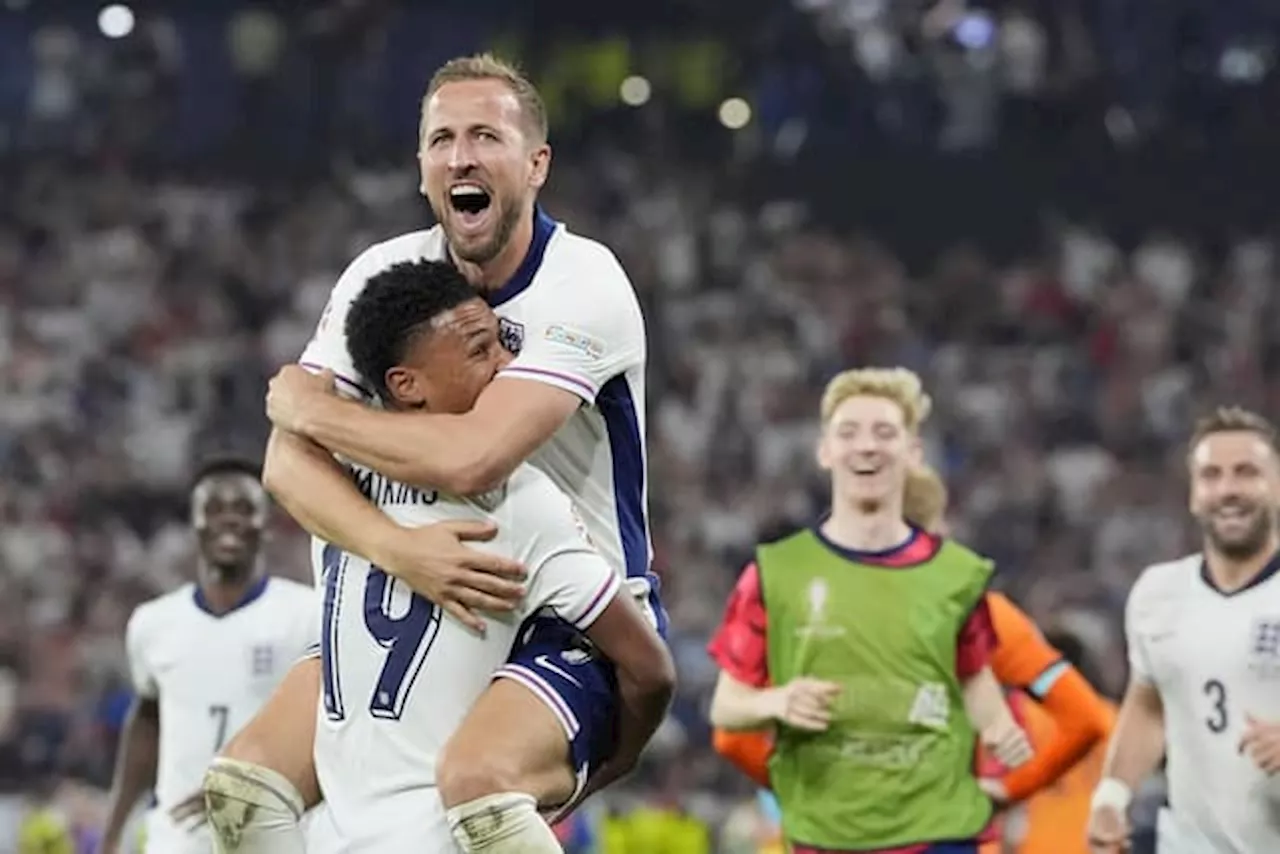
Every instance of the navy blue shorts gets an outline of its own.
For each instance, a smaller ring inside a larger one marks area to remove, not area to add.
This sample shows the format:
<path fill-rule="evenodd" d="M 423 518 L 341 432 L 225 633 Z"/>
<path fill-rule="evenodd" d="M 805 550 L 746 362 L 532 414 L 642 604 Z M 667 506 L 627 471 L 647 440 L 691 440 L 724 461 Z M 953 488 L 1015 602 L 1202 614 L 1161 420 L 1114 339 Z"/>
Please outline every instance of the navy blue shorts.
<path fill-rule="evenodd" d="M 568 739 L 571 763 L 577 779 L 574 801 L 591 775 L 614 754 L 617 735 L 617 678 L 613 664 L 598 654 L 585 635 L 569 623 L 553 617 L 534 616 L 522 627 L 520 638 L 504 666 L 497 671 L 494 678 L 510 678 L 525 686 L 547 705 L 559 721 Z M 666 638 L 668 619 L 659 602 L 657 577 L 649 577 L 651 590 L 648 600 L 657 621 L 660 634 Z"/>

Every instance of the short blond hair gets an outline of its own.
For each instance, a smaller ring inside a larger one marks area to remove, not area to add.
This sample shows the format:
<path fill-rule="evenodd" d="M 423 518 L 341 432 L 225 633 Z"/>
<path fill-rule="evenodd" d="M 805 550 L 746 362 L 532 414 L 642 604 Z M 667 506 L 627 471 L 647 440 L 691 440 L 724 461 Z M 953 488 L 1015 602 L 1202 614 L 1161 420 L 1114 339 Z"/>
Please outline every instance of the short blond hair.
<path fill-rule="evenodd" d="M 480 80 L 497 80 L 506 85 L 515 96 L 520 105 L 526 131 L 534 142 L 541 143 L 546 141 L 548 133 L 548 120 L 544 102 L 536 87 L 515 65 L 497 57 L 491 53 L 486 52 L 452 59 L 439 68 L 432 76 L 421 103 L 422 121 L 424 128 L 427 107 L 430 100 L 440 88 L 450 83 Z"/>
<path fill-rule="evenodd" d="M 1193 452 L 1205 438 L 1220 433 L 1243 432 L 1253 433 L 1263 439 L 1275 453 L 1280 454 L 1280 433 L 1272 422 L 1260 414 L 1240 406 L 1221 406 L 1197 421 L 1189 445 L 1189 452 Z"/>
<path fill-rule="evenodd" d="M 914 372 L 902 367 L 888 368 L 867 368 L 847 370 L 837 375 L 828 383 L 822 397 L 820 408 L 822 425 L 828 424 L 836 411 L 846 400 L 855 397 L 873 397 L 885 399 L 898 405 L 902 412 L 904 424 L 911 433 L 917 433 L 931 411 L 932 401 L 924 391 L 920 377 Z"/>
<path fill-rule="evenodd" d="M 926 463 L 909 469 L 904 487 L 903 510 L 903 517 L 912 524 L 930 533 L 940 533 L 943 526 L 949 500 L 947 487 L 938 472 Z"/>

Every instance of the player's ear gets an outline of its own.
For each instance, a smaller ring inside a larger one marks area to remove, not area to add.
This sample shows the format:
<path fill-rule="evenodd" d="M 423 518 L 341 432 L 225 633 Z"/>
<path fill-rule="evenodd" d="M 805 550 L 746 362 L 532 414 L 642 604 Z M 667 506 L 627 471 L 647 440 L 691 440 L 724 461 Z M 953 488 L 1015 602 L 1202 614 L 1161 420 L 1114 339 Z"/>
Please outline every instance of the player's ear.
<path fill-rule="evenodd" d="M 423 406 L 426 401 L 426 391 L 420 378 L 416 372 L 406 367 L 398 366 L 388 369 L 384 378 L 385 384 L 394 404 L 399 408 L 417 408 Z"/>
<path fill-rule="evenodd" d="M 825 428 L 824 428 L 818 439 L 815 449 L 815 459 L 820 469 L 824 471 L 830 471 L 832 468 L 831 456 L 827 448 Z"/>
<path fill-rule="evenodd" d="M 551 147 L 546 143 L 542 143 L 534 148 L 530 155 L 532 160 L 532 169 L 530 179 L 530 184 L 533 189 L 541 189 L 547 181 L 552 157 Z"/>

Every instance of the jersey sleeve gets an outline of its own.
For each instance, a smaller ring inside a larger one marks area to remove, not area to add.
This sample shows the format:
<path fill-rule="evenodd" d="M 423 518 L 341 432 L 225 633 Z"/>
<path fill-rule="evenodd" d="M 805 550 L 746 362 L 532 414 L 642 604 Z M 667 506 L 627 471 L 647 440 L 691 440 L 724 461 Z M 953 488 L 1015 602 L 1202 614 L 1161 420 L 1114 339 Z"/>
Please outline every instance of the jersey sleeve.
<path fill-rule="evenodd" d="M 1043 698 L 1067 667 L 1060 653 L 1047 642 L 1030 618 L 1005 596 L 999 593 L 990 593 L 987 598 L 996 640 L 990 663 L 999 682 L 1006 687 L 1023 689 L 1038 699 Z"/>
<path fill-rule="evenodd" d="M 723 619 L 708 647 L 708 653 L 721 669 L 735 680 L 756 688 L 766 687 L 770 684 L 767 656 L 767 621 L 758 566 L 752 562 L 743 571 L 729 598 Z"/>
<path fill-rule="evenodd" d="M 363 400 L 370 400 L 375 396 L 371 386 L 357 372 L 349 354 L 345 329 L 347 316 L 352 303 L 361 292 L 369 279 L 387 266 L 382 244 L 377 244 L 357 256 L 341 275 L 332 292 L 312 337 L 298 360 L 301 365 L 315 372 L 327 369 L 335 374 L 339 391 L 347 396 Z"/>
<path fill-rule="evenodd" d="M 292 647 L 290 654 L 293 659 L 316 657 L 320 655 L 321 602 L 320 597 L 314 589 L 304 588 L 299 590 L 292 604 L 294 633 L 291 639 Z"/>
<path fill-rule="evenodd" d="M 514 551 L 522 555 L 530 574 L 521 614 L 522 618 L 544 608 L 551 608 L 564 620 L 584 631 L 601 615 L 622 587 L 622 579 L 592 546 L 584 525 L 569 498 L 544 475 L 524 465 L 512 478 L 515 493 L 506 518 L 496 519 L 500 531 L 505 527 L 524 532 L 519 538 L 525 544 Z"/>
<path fill-rule="evenodd" d="M 956 658 L 956 674 L 963 681 L 973 677 L 989 664 L 996 645 L 996 634 L 992 619 L 988 600 L 990 594 L 985 594 L 979 600 L 962 627 L 958 638 Z"/>
<path fill-rule="evenodd" d="M 148 627 L 151 623 L 146 614 L 140 609 L 134 611 L 128 622 L 126 629 L 126 649 L 131 679 L 135 692 L 140 696 L 147 699 L 158 699 L 158 685 L 146 653 L 149 646 Z"/>
<path fill-rule="evenodd" d="M 501 372 L 501 376 L 539 381 L 573 393 L 587 403 L 593 403 L 601 389 L 608 381 L 643 362 L 646 344 L 643 319 L 632 286 L 617 259 L 602 249 L 598 254 L 585 257 L 573 281 L 547 282 L 548 294 L 563 295 L 553 311 L 540 312 L 529 320 L 518 357 Z"/>
<path fill-rule="evenodd" d="M 1145 575 L 1138 580 L 1130 592 L 1125 611 L 1125 629 L 1131 680 L 1147 684 L 1154 682 L 1150 659 L 1144 637 L 1150 630 L 1147 625 L 1151 609 L 1149 601 L 1150 575 Z"/>
<path fill-rule="evenodd" d="M 621 578 L 597 552 L 585 545 L 579 548 L 563 550 L 552 554 L 534 572 L 525 598 L 532 610 L 542 607 L 550 607 L 558 616 L 584 632 L 598 619 L 622 588 Z"/>

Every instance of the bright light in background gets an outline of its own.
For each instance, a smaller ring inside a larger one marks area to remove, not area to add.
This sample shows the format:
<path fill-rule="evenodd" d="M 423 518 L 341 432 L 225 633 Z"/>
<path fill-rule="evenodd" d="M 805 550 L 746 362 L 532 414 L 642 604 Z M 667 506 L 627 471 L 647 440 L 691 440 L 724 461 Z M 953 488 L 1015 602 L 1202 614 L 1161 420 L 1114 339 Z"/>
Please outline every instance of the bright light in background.
<path fill-rule="evenodd" d="M 734 97 L 726 100 L 719 106 L 718 116 L 721 123 L 728 129 L 737 130 L 746 126 L 751 118 L 751 108 L 743 98 Z"/>
<path fill-rule="evenodd" d="M 98 25 L 101 33 L 108 38 L 117 39 L 128 36 L 134 30 L 135 16 L 133 12 L 126 4 L 111 4 L 101 10 L 98 17 Z"/>
<path fill-rule="evenodd" d="M 646 78 L 636 75 L 632 75 L 623 80 L 620 86 L 619 93 L 621 100 L 626 104 L 633 107 L 638 107 L 644 104 L 650 99 L 652 92 L 650 83 Z"/>

